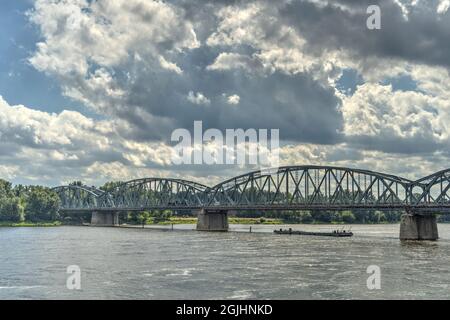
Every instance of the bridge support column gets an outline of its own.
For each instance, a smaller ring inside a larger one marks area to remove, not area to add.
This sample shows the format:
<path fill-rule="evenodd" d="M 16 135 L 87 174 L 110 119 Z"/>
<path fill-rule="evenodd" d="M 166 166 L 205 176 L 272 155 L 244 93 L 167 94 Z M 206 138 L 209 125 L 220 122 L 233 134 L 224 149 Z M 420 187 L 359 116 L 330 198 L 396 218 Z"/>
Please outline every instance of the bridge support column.
<path fill-rule="evenodd" d="M 117 212 L 111 212 L 107 211 L 105 212 L 99 211 L 96 211 L 92 212 L 91 222 L 91 226 L 109 227 L 114 226 L 118 226 L 119 224 L 119 213 Z"/>
<path fill-rule="evenodd" d="M 432 215 L 421 215 L 415 214 L 407 213 L 402 215 L 401 219 L 400 228 L 400 240 L 438 240 L 438 231 L 437 227 L 436 216 Z"/>
<path fill-rule="evenodd" d="M 202 209 L 197 212 L 197 231 L 207 231 L 224 232 L 228 231 L 228 210 L 218 210 Z"/>

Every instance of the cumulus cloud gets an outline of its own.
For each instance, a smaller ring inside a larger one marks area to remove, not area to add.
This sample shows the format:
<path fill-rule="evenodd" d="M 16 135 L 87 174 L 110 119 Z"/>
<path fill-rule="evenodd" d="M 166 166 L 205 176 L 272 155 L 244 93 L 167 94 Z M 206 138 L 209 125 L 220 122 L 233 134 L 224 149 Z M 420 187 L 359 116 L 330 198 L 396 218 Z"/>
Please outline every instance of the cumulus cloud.
<path fill-rule="evenodd" d="M 450 0 L 440 0 L 439 4 L 437 8 L 437 13 L 442 14 L 446 13 L 450 7 Z"/>
<path fill-rule="evenodd" d="M 29 20 L 39 27 L 44 41 L 38 43 L 36 52 L 28 60 L 37 69 L 59 78 L 65 94 L 88 105 L 98 112 L 109 114 L 118 114 L 125 104 L 127 90 L 126 86 L 134 82 L 134 72 L 129 68 L 136 68 L 135 73 L 143 69 L 149 72 L 159 70 L 181 75 L 182 69 L 170 58 L 177 53 L 196 48 L 200 46 L 191 22 L 183 20 L 183 11 L 175 6 L 162 2 L 137 0 L 102 1 L 69 0 L 59 1 L 37 0 L 33 10 L 28 12 Z"/>
<path fill-rule="evenodd" d="M 256 72 L 262 69 L 263 67 L 262 63 L 258 59 L 257 57 L 251 57 L 246 55 L 235 53 L 231 53 L 223 52 L 215 59 L 214 63 L 206 67 L 209 70 L 229 70 L 241 68 L 248 72 Z"/>
<path fill-rule="evenodd" d="M 227 103 L 231 105 L 236 105 L 240 103 L 240 97 L 238 95 L 234 94 L 235 95 L 231 95 L 227 97 Z"/>
<path fill-rule="evenodd" d="M 76 149 L 82 144 L 83 146 L 90 145 L 95 148 L 104 149 L 108 148 L 109 143 L 109 139 L 91 139 L 101 132 L 107 134 L 111 133 L 108 123 L 100 121 L 97 123 L 77 112 L 69 111 L 64 111 L 59 114 L 51 114 L 44 112 L 30 109 L 24 106 L 9 106 L 4 99 L 0 96 L 0 124 L 2 141 L 18 142 L 24 145 L 36 148 L 51 148 L 64 147 L 70 149 Z"/>
<path fill-rule="evenodd" d="M 212 102 L 200 92 L 194 93 L 193 91 L 189 91 L 187 98 L 191 103 L 199 105 L 208 105 Z"/>
<path fill-rule="evenodd" d="M 449 145 L 449 134 L 448 125 L 450 105 L 447 100 L 442 99 L 416 92 L 393 91 L 391 85 L 365 84 L 360 86 L 352 96 L 344 98 L 343 111 L 345 121 L 344 132 L 348 140 L 370 149 L 376 149 L 388 152 L 399 152 L 410 153 L 433 152 Z"/>
<path fill-rule="evenodd" d="M 199 46 L 192 24 L 182 19 L 182 13 L 174 6 L 163 2 L 138 0 L 126 1 L 104 1 L 68 0 L 58 1 L 38 0 L 35 5 L 35 9 L 29 12 L 30 20 L 39 26 L 45 40 L 39 43 L 37 51 L 29 61 L 37 68 L 44 71 L 63 75 L 72 72 L 82 75 L 87 75 L 92 64 L 114 67 L 127 61 L 132 53 L 127 49 L 132 48 L 144 58 L 151 58 L 160 57 L 160 64 L 168 64 L 163 54 L 171 50 L 182 50 L 195 48 Z"/>
<path fill-rule="evenodd" d="M 263 68 L 268 72 L 273 72 L 277 70 L 288 73 L 295 73 L 309 71 L 317 61 L 317 59 L 304 53 L 305 40 L 291 26 L 285 25 L 281 20 L 276 6 L 268 5 L 264 2 L 252 2 L 243 8 L 239 5 L 230 6 L 220 9 L 217 14 L 220 22 L 216 31 L 208 38 L 206 43 L 210 46 L 222 46 L 235 47 L 244 45 L 250 46 L 257 51 L 250 56 L 229 52 L 221 53 L 208 69 L 221 69 L 242 68 L 252 71 Z"/>
<path fill-rule="evenodd" d="M 134 171 L 136 176 L 142 167 L 155 171 L 159 168 L 161 174 L 168 169 L 173 150 L 171 146 L 160 143 L 142 143 L 123 138 L 118 132 L 120 125 L 113 121 L 105 120 L 95 120 L 73 111 L 64 111 L 58 114 L 34 110 L 22 105 L 16 106 L 10 106 L 0 95 L 0 150 L 7 150 L 11 152 L 0 152 L 0 175 L 4 178 L 20 178 L 56 184 L 73 180 L 82 177 L 90 181 L 99 180 L 109 177 L 120 180 L 124 175 L 123 171 Z M 93 170 L 102 167 L 99 171 L 103 176 L 97 176 Z M 122 167 L 124 170 L 115 170 Z"/>

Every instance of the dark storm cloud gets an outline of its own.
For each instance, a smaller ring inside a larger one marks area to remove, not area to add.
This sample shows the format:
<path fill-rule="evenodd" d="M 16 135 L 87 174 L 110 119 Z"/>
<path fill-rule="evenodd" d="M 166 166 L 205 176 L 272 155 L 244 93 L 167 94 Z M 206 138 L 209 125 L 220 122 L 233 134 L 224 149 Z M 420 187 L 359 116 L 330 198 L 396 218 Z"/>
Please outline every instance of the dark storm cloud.
<path fill-rule="evenodd" d="M 76 91 L 75 98 L 87 103 L 96 111 L 114 119 L 128 123 L 119 129 L 121 135 L 129 139 L 141 141 L 169 141 L 172 131 L 178 128 L 192 129 L 194 120 L 202 120 L 205 128 L 232 129 L 237 128 L 280 129 L 280 139 L 325 144 L 335 143 L 341 139 L 337 132 L 342 128 L 343 120 L 338 108 L 340 101 L 335 95 L 334 88 L 316 79 L 314 74 L 306 72 L 290 75 L 277 71 L 264 74 L 253 74 L 247 70 L 210 70 L 206 68 L 215 62 L 217 57 L 231 48 L 213 47 L 206 44 L 206 40 L 218 29 L 219 19 L 216 14 L 220 8 L 235 4 L 246 6 L 247 2 L 240 1 L 232 2 L 228 1 L 210 2 L 201 7 L 193 1 L 169 1 L 175 7 L 180 24 L 187 24 L 179 30 L 170 30 L 160 36 L 164 41 L 148 36 L 153 50 L 148 50 L 138 41 L 130 41 L 126 50 L 130 54 L 116 63 L 108 64 L 101 59 L 94 63 L 88 55 L 80 57 L 90 66 L 87 74 L 69 75 L 58 69 L 60 64 L 51 65 L 61 79 L 62 87 L 68 91 Z M 108 54 L 83 39 L 90 39 L 92 33 L 83 28 L 73 33 L 69 27 L 62 26 L 72 41 L 78 41 L 82 47 L 90 47 L 101 56 Z M 246 64 L 255 69 L 261 66 L 249 57 L 260 49 L 245 44 L 234 47 L 230 52 L 245 54 Z M 141 4 L 133 6 L 131 12 L 121 12 L 151 25 L 156 12 L 141 10 Z M 112 89 L 117 88 L 125 94 L 119 98 L 115 97 L 102 88 L 109 85 L 105 78 L 92 76 L 99 70 L 111 76 L 113 82 Z M 188 22 L 192 24 L 200 47 L 186 49 L 181 43 L 190 36 Z M 268 41 L 278 39 L 278 25 L 260 25 Z M 190 92 L 203 95 L 211 102 L 206 105 L 192 103 L 188 98 Z M 241 103 L 234 105 L 227 104 L 227 96 L 239 95 Z M 59 49 L 51 53 L 59 56 L 62 64 L 68 64 L 68 57 L 59 55 Z M 108 2 L 98 2 L 98 8 L 108 8 Z M 80 56 L 72 57 L 78 65 Z M 104 85 L 97 85 L 98 81 L 103 81 Z M 140 59 L 133 58 L 138 54 Z"/>
<path fill-rule="evenodd" d="M 421 134 L 418 134 L 409 138 L 399 137 L 393 134 L 381 134 L 376 136 L 351 136 L 346 138 L 347 143 L 354 148 L 362 150 L 375 150 L 390 153 L 396 153 L 412 155 L 415 154 L 425 154 L 432 153 L 436 151 L 448 148 L 448 143 L 436 142 L 432 137 Z"/>
<path fill-rule="evenodd" d="M 189 63 L 180 63 L 184 71 L 182 75 L 158 73 L 141 73 L 131 87 L 127 87 L 128 97 L 127 104 L 135 107 L 120 115 L 133 124 L 133 137 L 142 140 L 159 138 L 167 141 L 175 128 L 191 129 L 195 120 L 202 120 L 204 128 L 217 128 L 223 130 L 230 128 L 280 129 L 280 139 L 319 143 L 335 143 L 341 138 L 337 133 L 342 127 L 342 116 L 338 110 L 339 101 L 331 87 L 325 87 L 316 81 L 308 74 L 286 75 L 278 72 L 262 77 L 250 75 L 241 70 L 236 70 L 221 72 L 204 70 L 218 53 L 208 53 L 202 49 L 188 55 Z M 197 105 L 187 100 L 188 91 L 199 92 L 212 101 L 207 105 Z M 156 117 L 153 124 L 138 115 L 132 110 L 141 110 Z M 240 103 L 236 105 L 227 104 L 227 96 L 236 94 L 240 97 Z M 167 120 L 162 123 L 159 119 Z"/>
<path fill-rule="evenodd" d="M 128 121 L 131 125 L 123 134 L 128 138 L 140 140 L 168 140 L 172 131 L 177 128 L 191 129 L 194 120 L 202 120 L 205 128 L 280 128 L 281 139 L 324 144 L 331 144 L 342 141 L 341 131 L 343 119 L 337 108 L 340 103 L 332 88 L 313 80 L 313 75 L 306 73 L 287 75 L 277 72 L 260 77 L 241 70 L 223 70 L 219 72 L 206 69 L 224 49 L 203 45 L 199 48 L 174 57 L 173 61 L 184 71 L 181 75 L 165 71 L 139 72 L 135 81 L 123 84 L 127 93 L 126 108 L 116 108 L 115 115 Z M 313 54 L 334 49 L 345 49 L 362 61 L 371 57 L 392 58 L 445 66 L 450 65 L 450 22 L 448 13 L 438 18 L 435 10 L 437 2 L 433 1 L 432 9 L 408 6 L 408 20 L 400 6 L 389 0 L 374 1 L 368 0 L 359 1 L 341 0 L 325 6 L 319 6 L 307 1 L 295 1 L 284 4 L 277 3 L 282 23 L 296 28 L 307 41 L 306 50 Z M 187 1 L 175 1 L 171 3 L 183 8 L 186 18 L 194 22 L 198 39 L 203 42 L 217 26 L 217 18 L 212 13 L 224 6 L 223 2 L 208 4 L 200 8 Z M 349 142 L 361 146 L 366 144 L 368 148 L 392 152 L 413 153 L 412 143 L 398 137 L 388 136 L 375 139 L 349 138 Z M 381 5 L 382 30 L 368 30 L 366 26 L 367 7 L 373 4 Z M 190 91 L 202 94 L 212 102 L 208 105 L 195 105 L 186 99 Z M 276 26 L 267 24 L 264 28 L 266 39 L 276 39 Z M 227 105 L 224 95 L 240 95 L 240 103 L 235 106 Z M 440 146 L 434 143 L 427 143 L 427 138 L 422 136 L 423 150 L 434 150 Z M 233 52 L 242 52 L 250 55 L 256 49 L 243 46 L 233 48 Z M 348 7 L 349 11 L 342 9 L 337 5 Z"/>
<path fill-rule="evenodd" d="M 362 60 L 372 57 L 387 58 L 396 58 L 433 65 L 450 66 L 450 11 L 442 15 L 436 14 L 437 1 L 418 2 L 417 6 L 405 5 L 408 12 L 406 20 L 400 6 L 391 0 L 361 0 L 356 1 L 348 0 L 339 0 L 322 7 L 306 1 L 294 1 L 280 7 L 280 14 L 285 20 L 286 24 L 293 26 L 307 39 L 309 50 L 320 52 L 326 49 L 341 49 L 349 50 L 355 54 Z M 376 4 L 381 8 L 381 30 L 369 30 L 366 26 L 366 21 L 369 16 L 366 12 L 367 6 Z M 338 3 L 347 6 L 351 12 L 339 8 Z"/>

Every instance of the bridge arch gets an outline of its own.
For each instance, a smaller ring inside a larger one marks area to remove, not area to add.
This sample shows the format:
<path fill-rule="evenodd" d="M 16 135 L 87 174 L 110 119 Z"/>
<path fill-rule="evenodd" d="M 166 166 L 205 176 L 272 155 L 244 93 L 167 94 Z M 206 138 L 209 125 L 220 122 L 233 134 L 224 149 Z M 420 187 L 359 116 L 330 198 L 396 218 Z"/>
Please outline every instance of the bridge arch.
<path fill-rule="evenodd" d="M 114 204 L 116 208 L 125 210 L 130 209 L 168 209 L 185 207 L 186 209 L 191 208 L 197 208 L 203 206 L 205 192 L 208 188 L 207 186 L 191 181 L 181 179 L 163 178 L 143 178 L 125 182 L 117 186 L 113 189 L 99 197 L 100 204 L 108 204 L 107 197 Z"/>
<path fill-rule="evenodd" d="M 60 204 L 61 208 L 68 210 L 72 209 L 75 210 L 86 209 L 90 209 L 99 207 L 99 197 L 105 194 L 104 191 L 97 189 L 93 187 L 86 186 L 70 185 L 60 186 L 50 189 L 53 191 L 59 196 L 61 202 Z"/>
<path fill-rule="evenodd" d="M 445 169 L 419 179 L 411 183 L 410 191 L 411 205 L 420 206 L 439 206 L 445 204 L 447 205 L 450 204 L 450 169 Z"/>
<path fill-rule="evenodd" d="M 408 203 L 408 187 L 412 181 L 401 177 L 368 170 L 355 169 L 343 167 L 323 166 L 288 166 L 266 171 L 255 171 L 229 179 L 213 187 L 207 191 L 208 207 L 219 207 L 262 208 L 298 209 L 309 208 L 340 209 L 360 207 L 389 208 L 401 207 Z"/>

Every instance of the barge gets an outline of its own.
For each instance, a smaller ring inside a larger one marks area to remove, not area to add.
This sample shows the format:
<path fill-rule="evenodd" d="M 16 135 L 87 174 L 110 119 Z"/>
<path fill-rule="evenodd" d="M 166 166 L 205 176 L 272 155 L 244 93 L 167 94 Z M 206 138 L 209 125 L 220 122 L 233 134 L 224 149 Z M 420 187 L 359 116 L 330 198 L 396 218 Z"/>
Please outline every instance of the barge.
<path fill-rule="evenodd" d="M 274 233 L 278 234 L 295 235 L 303 235 L 318 236 L 339 237 L 352 237 L 353 235 L 354 234 L 350 231 L 342 230 L 334 230 L 331 232 L 312 232 L 304 231 L 292 230 L 291 228 L 288 229 L 282 230 L 284 229 L 274 230 Z"/>

